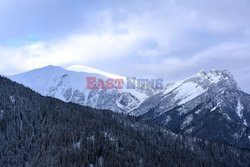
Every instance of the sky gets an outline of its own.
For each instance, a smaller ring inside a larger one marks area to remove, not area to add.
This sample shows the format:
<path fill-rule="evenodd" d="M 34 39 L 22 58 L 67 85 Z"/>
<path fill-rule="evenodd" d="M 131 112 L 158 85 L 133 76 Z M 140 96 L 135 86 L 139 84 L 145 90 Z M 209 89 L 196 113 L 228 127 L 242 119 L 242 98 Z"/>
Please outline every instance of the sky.
<path fill-rule="evenodd" d="M 243 90 L 250 94 L 250 0 L 153 0 L 67 0 L 0 0 L 0 75 L 10 75 L 49 65 L 61 66 L 67 68 L 73 65 L 82 65 L 125 76 L 131 76 L 153 78 L 163 78 L 168 82 L 173 82 L 189 76 L 201 70 L 220 69 L 227 69 L 232 73 Z"/>

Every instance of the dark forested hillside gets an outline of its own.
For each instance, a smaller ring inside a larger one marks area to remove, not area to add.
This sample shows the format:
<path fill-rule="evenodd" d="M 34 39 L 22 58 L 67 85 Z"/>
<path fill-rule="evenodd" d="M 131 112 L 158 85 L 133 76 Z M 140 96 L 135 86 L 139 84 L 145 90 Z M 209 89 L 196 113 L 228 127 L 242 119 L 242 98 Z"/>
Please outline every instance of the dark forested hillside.
<path fill-rule="evenodd" d="M 246 166 L 250 165 L 250 152 L 246 150 L 242 150 L 224 145 L 213 143 L 199 139 L 176 135 L 166 131 L 155 125 L 146 123 L 136 118 L 104 110 L 98 110 L 73 104 L 68 104 L 58 100 L 48 97 L 44 97 L 21 85 L 15 83 L 5 78 L 0 77 L 0 167 L 17 166 L 25 167 L 42 166 L 79 166 L 83 167 L 91 166 L 106 167 L 115 166 L 119 167 L 123 166 L 127 167 L 132 166 L 147 166 L 151 167 L 158 166 Z"/>

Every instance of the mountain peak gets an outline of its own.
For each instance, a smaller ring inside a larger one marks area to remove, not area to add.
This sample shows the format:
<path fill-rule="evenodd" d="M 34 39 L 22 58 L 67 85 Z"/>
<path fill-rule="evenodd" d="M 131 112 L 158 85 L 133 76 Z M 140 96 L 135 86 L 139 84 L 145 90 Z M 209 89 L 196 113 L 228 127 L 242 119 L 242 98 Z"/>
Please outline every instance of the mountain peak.
<path fill-rule="evenodd" d="M 195 76 L 198 76 L 211 78 L 216 79 L 214 78 L 221 79 L 219 78 L 224 79 L 228 79 L 235 80 L 232 78 L 234 78 L 232 74 L 227 70 L 221 70 L 214 69 L 210 70 L 207 72 L 203 70 L 199 71 Z"/>
<path fill-rule="evenodd" d="M 207 71 L 207 72 L 203 70 L 199 71 L 198 73 L 188 78 L 187 80 L 199 80 L 199 82 L 207 82 L 207 81 L 211 84 L 216 84 L 220 82 L 227 83 L 231 85 L 232 86 L 236 86 L 237 88 L 237 83 L 234 78 L 232 74 L 227 70 L 221 70 L 214 69 Z"/>
<path fill-rule="evenodd" d="M 218 70 L 212 69 L 214 70 L 211 70 L 207 73 L 211 75 L 219 76 L 225 79 L 230 79 L 234 80 L 234 78 L 232 74 L 227 70 Z"/>
<path fill-rule="evenodd" d="M 211 70 L 207 72 L 203 70 L 201 70 L 201 71 L 181 81 L 175 83 L 168 86 L 161 92 L 165 95 L 170 95 L 168 94 L 174 93 L 175 99 L 178 103 L 179 105 L 191 100 L 199 96 L 204 93 L 210 89 L 221 91 L 227 89 L 241 90 L 238 88 L 237 83 L 234 79 L 232 74 L 229 71 L 225 70 Z"/>
<path fill-rule="evenodd" d="M 40 69 L 53 70 L 65 70 L 65 69 L 59 66 L 51 65 L 47 65 L 49 66 L 45 66 L 38 69 L 39 70 Z"/>
<path fill-rule="evenodd" d="M 73 65 L 69 67 L 68 66 L 67 70 L 72 71 L 78 72 L 93 73 L 102 75 L 106 77 L 113 78 L 121 78 L 126 79 L 124 78 L 126 77 L 115 74 L 110 73 L 94 68 L 86 66 L 80 65 Z"/>

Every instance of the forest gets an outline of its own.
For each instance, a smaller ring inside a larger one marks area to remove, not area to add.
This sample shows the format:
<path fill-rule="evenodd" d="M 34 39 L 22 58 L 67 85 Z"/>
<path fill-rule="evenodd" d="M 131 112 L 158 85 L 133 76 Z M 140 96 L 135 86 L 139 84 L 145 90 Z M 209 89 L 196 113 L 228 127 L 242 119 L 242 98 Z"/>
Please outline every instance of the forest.
<path fill-rule="evenodd" d="M 13 82 L 6 78 L 0 76 L 0 167 L 60 167 L 58 166 L 66 167 L 70 166 L 79 167 L 137 167 L 193 166 L 250 166 L 250 151 L 219 143 L 204 140 L 183 135 L 179 135 L 168 131 L 156 124 L 144 121 L 138 118 L 105 110 L 99 110 L 71 103 L 67 103 L 50 97 L 44 97 L 24 86 Z"/>

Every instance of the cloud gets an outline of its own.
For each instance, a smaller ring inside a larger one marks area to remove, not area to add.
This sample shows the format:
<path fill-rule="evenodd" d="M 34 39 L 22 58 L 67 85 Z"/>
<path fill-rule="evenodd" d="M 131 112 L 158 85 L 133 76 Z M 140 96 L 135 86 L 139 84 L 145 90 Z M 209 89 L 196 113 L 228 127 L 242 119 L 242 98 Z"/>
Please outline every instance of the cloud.
<path fill-rule="evenodd" d="M 213 68 L 226 69 L 231 71 L 244 89 L 250 92 L 249 80 L 250 74 L 249 62 L 250 58 L 249 52 L 250 38 L 250 2 L 246 0 L 219 0 L 214 2 L 207 0 L 158 0 L 154 1 L 146 0 L 127 0 L 87 1 L 77 0 L 73 2 L 66 0 L 40 0 L 35 2 L 30 0 L 20 1 L 16 0 L 0 1 L 0 58 L 5 61 L 0 61 L 0 72 L 4 74 L 16 73 L 50 64 L 67 67 L 75 64 L 91 66 L 106 71 L 128 76 L 139 76 L 162 77 L 169 81 L 174 81 L 190 75 L 202 69 L 208 70 Z"/>
<path fill-rule="evenodd" d="M 250 59 L 250 42 L 248 43 L 222 43 L 219 45 L 201 51 L 191 56 L 185 58 L 183 57 L 169 57 L 162 60 L 157 63 L 149 63 L 147 64 L 139 63 L 135 65 L 133 70 L 139 73 L 147 74 L 149 76 L 156 76 L 164 78 L 170 82 L 182 79 L 195 73 L 202 69 L 204 70 L 219 69 L 223 70 L 226 69 L 233 73 L 235 79 L 239 82 L 239 86 L 245 91 L 250 92 L 249 82 L 250 74 L 250 69 L 249 65 Z"/>
<path fill-rule="evenodd" d="M 126 54 L 127 51 L 131 49 L 136 42 L 137 34 L 113 34 L 108 32 L 100 35 L 73 35 L 68 37 L 63 40 L 54 42 L 37 42 L 30 44 L 18 47 L 0 47 L 0 53 L 1 57 L 7 61 L 0 61 L 1 70 L 4 71 L 6 67 L 8 69 L 12 66 L 18 67 L 20 69 L 26 70 L 43 66 L 50 64 L 63 66 L 71 64 L 86 64 L 100 62 L 104 60 L 111 59 L 116 59 L 121 57 Z"/>

